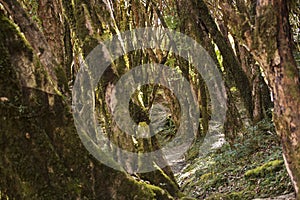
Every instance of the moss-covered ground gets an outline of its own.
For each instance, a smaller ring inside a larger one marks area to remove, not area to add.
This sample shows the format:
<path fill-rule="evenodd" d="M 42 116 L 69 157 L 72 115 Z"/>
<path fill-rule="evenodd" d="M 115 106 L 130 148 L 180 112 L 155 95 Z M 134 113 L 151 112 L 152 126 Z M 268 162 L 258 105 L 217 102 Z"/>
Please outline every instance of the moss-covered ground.
<path fill-rule="evenodd" d="M 178 181 L 184 193 L 197 199 L 244 199 L 242 200 L 258 198 L 272 197 L 293 192 L 292 186 L 286 170 L 284 164 L 280 142 L 278 137 L 275 133 L 274 128 L 270 120 L 265 120 L 260 122 L 255 126 L 247 129 L 242 138 L 241 136 L 232 148 L 226 142 L 221 148 L 217 149 L 205 156 L 190 160 L 188 165 L 184 168 L 182 173 L 177 174 Z"/>

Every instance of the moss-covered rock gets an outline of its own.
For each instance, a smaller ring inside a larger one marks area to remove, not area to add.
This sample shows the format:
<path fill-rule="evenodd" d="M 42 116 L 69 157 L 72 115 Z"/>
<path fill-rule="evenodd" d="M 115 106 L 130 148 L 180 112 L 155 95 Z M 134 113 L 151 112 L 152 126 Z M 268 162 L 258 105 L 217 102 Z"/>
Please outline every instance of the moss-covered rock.
<path fill-rule="evenodd" d="M 265 163 L 261 166 L 257 167 L 254 169 L 253 169 L 246 171 L 245 176 L 246 177 L 262 177 L 268 174 L 269 173 L 275 172 L 283 168 L 283 160 L 276 160 Z"/>

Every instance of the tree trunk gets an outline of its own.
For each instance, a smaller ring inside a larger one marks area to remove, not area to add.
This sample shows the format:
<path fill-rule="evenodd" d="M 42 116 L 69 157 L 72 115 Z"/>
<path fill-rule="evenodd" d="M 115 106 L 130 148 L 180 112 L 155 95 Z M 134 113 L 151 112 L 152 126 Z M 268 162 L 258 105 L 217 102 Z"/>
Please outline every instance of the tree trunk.
<path fill-rule="evenodd" d="M 277 133 L 281 136 L 283 148 L 283 152 L 287 169 L 293 182 L 298 199 L 300 199 L 299 193 L 300 179 L 300 90 L 299 75 L 295 61 L 292 54 L 290 28 L 289 21 L 289 12 L 287 7 L 288 1 L 284 0 L 253 0 L 251 6 L 251 10 L 250 16 L 242 15 L 241 7 L 237 8 L 228 1 L 221 3 L 222 12 L 230 25 L 230 32 L 235 34 L 238 39 L 239 44 L 245 47 L 252 54 L 254 59 L 260 64 L 266 77 L 270 89 L 273 94 L 274 104 L 274 120 Z M 252 9 L 253 5 L 257 9 Z"/>
<path fill-rule="evenodd" d="M 234 53 L 232 47 L 228 45 L 227 40 L 222 34 L 219 30 L 206 5 L 203 0 L 197 0 L 196 7 L 199 11 L 199 20 L 205 27 L 211 35 L 213 41 L 218 47 L 224 59 L 223 58 L 224 69 L 230 79 L 234 81 L 234 85 L 238 90 L 243 101 L 245 107 L 248 113 L 248 115 L 252 120 L 253 114 L 253 107 L 252 102 L 251 87 L 247 77 Z"/>
<path fill-rule="evenodd" d="M 299 74 L 297 68 L 296 63 L 292 54 L 290 29 L 289 20 L 289 14 L 287 6 L 287 1 L 283 0 L 273 1 L 262 0 L 257 2 L 257 31 L 259 38 L 256 40 L 263 54 L 257 55 L 267 75 L 268 80 L 274 96 L 274 121 L 277 132 L 281 137 L 282 141 L 284 158 L 286 166 L 293 183 L 297 195 L 297 199 L 300 199 L 299 193 L 300 181 L 300 91 Z M 258 29 L 263 26 L 267 32 L 262 32 Z M 268 49 L 264 48 L 264 44 L 265 45 Z"/>
<path fill-rule="evenodd" d="M 73 5 L 66 5 L 71 2 L 64 1 L 65 10 L 71 17 L 66 20 L 66 24 L 58 25 L 57 16 L 64 16 L 58 3 L 54 9 L 51 1 L 43 1 L 39 12 L 40 16 L 45 17 L 44 26 L 51 26 L 43 32 L 29 16 L 18 1 L 0 0 L 6 11 L 1 10 L 0 15 L 0 109 L 0 198 L 19 199 L 144 199 L 173 199 L 168 190 L 169 186 L 174 188 L 171 193 L 177 196 L 179 192 L 176 184 L 170 185 L 171 181 L 162 173 L 157 173 L 152 185 L 142 180 L 135 179 L 126 173 L 114 170 L 102 164 L 93 158 L 83 146 L 76 132 L 68 100 L 65 96 L 69 91 L 55 88 L 65 85 L 64 71 L 70 66 L 64 64 L 61 54 L 64 50 L 65 44 L 58 44 L 63 38 L 70 46 L 70 41 L 60 35 L 68 24 L 71 31 L 72 38 L 69 38 L 74 46 L 71 50 L 74 55 L 82 55 L 82 52 L 86 52 L 98 43 L 88 42 L 91 37 L 85 27 L 87 23 L 78 16 L 73 15 Z M 163 189 L 157 182 L 161 178 L 165 178 L 167 189 Z M 47 11 L 54 15 L 54 19 L 48 18 Z M 82 43 L 86 44 L 83 50 L 78 46 Z M 57 29 L 51 29 L 53 24 Z M 9 16 L 2 14 L 7 12 Z"/>
<path fill-rule="evenodd" d="M 290 28 L 288 17 L 289 17 L 287 6 L 287 2 L 284 0 L 279 1 L 274 4 L 277 15 L 277 33 L 278 31 L 277 39 L 280 62 L 279 66 L 272 66 L 275 71 L 275 81 L 273 86 L 273 90 L 275 98 L 275 122 L 277 131 L 281 134 L 285 163 L 294 185 L 297 196 L 297 199 L 300 199 L 299 193 L 300 181 L 300 90 L 299 75 L 296 63 L 292 54 Z"/>

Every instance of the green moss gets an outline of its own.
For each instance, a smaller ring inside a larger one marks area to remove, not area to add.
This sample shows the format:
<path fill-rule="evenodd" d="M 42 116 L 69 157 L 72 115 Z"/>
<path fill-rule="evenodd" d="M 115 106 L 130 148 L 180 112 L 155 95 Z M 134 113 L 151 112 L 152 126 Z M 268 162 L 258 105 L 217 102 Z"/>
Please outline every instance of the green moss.
<path fill-rule="evenodd" d="M 283 161 L 281 160 L 276 160 L 265 163 L 261 166 L 254 168 L 256 169 L 249 170 L 245 173 L 245 177 L 260 177 L 264 176 L 269 173 L 280 170 L 283 166 Z"/>
<path fill-rule="evenodd" d="M 162 187 L 166 189 L 170 192 L 173 196 L 180 196 L 179 189 L 178 185 L 159 167 L 156 164 L 155 166 L 156 168 L 159 173 L 161 173 L 158 175 L 163 177 L 162 180 L 166 183 L 166 187 Z"/>
<path fill-rule="evenodd" d="M 184 198 L 180 198 L 180 200 L 197 200 L 195 198 L 189 197 L 182 197 Z"/>
<path fill-rule="evenodd" d="M 167 192 L 159 187 L 153 185 L 147 184 L 143 185 L 148 188 L 148 189 L 153 192 L 150 193 L 154 194 L 155 199 L 173 199 Z"/>
<path fill-rule="evenodd" d="M 34 69 L 35 67 L 34 73 L 35 79 L 37 86 L 37 88 L 44 88 L 45 85 L 47 85 L 49 80 L 48 81 L 48 76 L 47 72 L 43 67 L 38 57 L 36 56 L 34 56 L 33 61 Z"/>
<path fill-rule="evenodd" d="M 38 24 L 41 29 L 42 27 L 42 22 L 38 15 L 39 3 L 37 0 L 24 0 L 24 2 L 21 2 L 22 6 L 29 12 L 27 12 L 32 19 L 33 20 Z"/>
<path fill-rule="evenodd" d="M 173 199 L 169 192 L 163 188 L 135 180 L 123 172 L 115 171 L 94 161 L 83 146 L 77 134 L 72 120 L 61 97 L 57 95 L 51 95 L 38 89 L 24 88 L 20 93 L 21 87 L 18 87 L 18 78 L 15 71 L 20 66 L 12 66 L 10 62 L 14 55 L 30 57 L 35 69 L 34 75 L 39 88 L 46 87 L 47 75 L 37 57 L 33 57 L 32 51 L 16 27 L 6 17 L 0 16 L 0 24 L 0 92 L 6 95 L 8 91 L 14 91 L 9 100 L 14 98 L 19 99 L 22 104 L 15 104 L 15 102 L 0 102 L 0 122 L 2 130 L 0 140 L 0 186 L 0 199 L 7 195 L 1 192 L 8 192 L 9 199 L 74 199 L 78 198 L 87 199 L 136 199 L 140 200 Z M 63 67 L 59 66 L 55 70 L 59 86 L 67 91 L 67 81 Z M 49 98 L 53 98 L 54 104 L 49 106 L 48 102 Z M 96 181 L 91 181 L 94 176 Z M 22 113 L 18 110 L 22 108 Z M 99 198 L 94 197 L 99 194 Z M 10 84 L 16 81 L 14 85 Z M 2 89 L 7 88 L 7 91 Z"/>
<path fill-rule="evenodd" d="M 76 3 L 74 10 L 73 8 L 74 14 L 75 19 L 76 17 L 76 31 L 78 38 L 82 41 L 84 41 L 85 37 L 89 34 L 88 30 L 85 26 L 86 22 L 85 23 L 84 9 L 81 5 L 81 3 Z"/>
<path fill-rule="evenodd" d="M 69 92 L 68 80 L 65 72 L 63 68 L 64 67 L 58 66 L 57 66 L 55 70 L 58 83 L 58 87 L 60 88 L 63 93 Z"/>
<path fill-rule="evenodd" d="M 25 56 L 31 61 L 33 57 L 33 53 L 32 49 L 28 43 L 18 29 L 16 25 L 0 12 L 0 53 L 0 96 L 4 96 L 9 98 L 11 100 L 16 99 L 19 95 L 20 88 L 20 84 L 14 66 L 11 66 L 11 62 L 14 56 L 15 55 L 21 53 Z"/>
<path fill-rule="evenodd" d="M 169 193 L 157 186 L 152 185 L 141 181 L 138 181 L 131 179 L 123 185 L 117 190 L 118 195 L 123 196 L 127 199 L 131 199 L 148 200 L 158 200 L 156 199 L 164 200 L 173 199 L 170 195 Z"/>
<path fill-rule="evenodd" d="M 211 173 L 206 173 L 202 175 L 201 175 L 200 179 L 203 181 L 206 181 L 212 177 L 214 175 Z"/>
<path fill-rule="evenodd" d="M 177 184 L 172 179 L 172 178 L 167 175 L 165 171 L 160 168 L 159 166 L 155 165 L 153 166 L 157 169 L 154 171 L 153 171 L 145 173 L 138 175 L 144 180 L 149 181 L 149 183 L 156 186 L 161 188 L 169 193 L 170 195 L 178 197 L 182 197 L 183 195 L 179 190 L 179 188 Z M 167 168 L 164 170 L 168 170 Z"/>
<path fill-rule="evenodd" d="M 83 41 L 82 44 L 83 42 L 83 46 L 82 48 L 83 54 L 85 57 L 99 44 L 98 40 L 88 35 L 87 35 Z"/>
<path fill-rule="evenodd" d="M 1 26 L 0 30 L 1 30 L 0 34 L 0 38 L 5 41 L 8 41 L 10 45 L 6 47 L 9 49 L 9 50 L 17 52 L 22 52 L 26 53 L 26 56 L 32 60 L 33 56 L 33 50 L 31 46 L 23 35 L 19 30 L 18 26 L 17 26 L 10 20 L 5 16 L 1 14 L 0 15 L 0 20 Z"/>

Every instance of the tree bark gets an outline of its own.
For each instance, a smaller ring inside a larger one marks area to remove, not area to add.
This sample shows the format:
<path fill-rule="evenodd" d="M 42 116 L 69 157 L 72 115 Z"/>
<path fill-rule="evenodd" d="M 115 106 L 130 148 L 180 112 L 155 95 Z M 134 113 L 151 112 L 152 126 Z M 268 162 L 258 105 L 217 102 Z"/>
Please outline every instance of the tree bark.
<path fill-rule="evenodd" d="M 65 65 L 58 48 L 64 49 L 64 44 L 58 44 L 64 37 L 53 38 L 67 26 L 71 32 L 70 42 L 74 45 L 72 51 L 76 55 L 82 55 L 97 44 L 96 39 L 89 35 L 86 19 L 75 15 L 70 1 L 64 1 L 65 10 L 69 14 L 61 13 L 64 9 L 60 10 L 59 5 L 52 10 L 52 2 L 43 0 L 39 12 L 41 17 L 45 17 L 44 26 L 51 27 L 44 33 L 29 16 L 18 1 L 6 0 L 0 0 L 10 17 L 4 16 L 4 11 L 0 11 L 0 95 L 0 194 L 11 199 L 94 199 L 172 199 L 167 187 L 172 187 L 174 196 L 179 195 L 179 190 L 175 184 L 167 185 L 172 182 L 162 173 L 157 173 L 152 185 L 144 181 L 135 179 L 126 173 L 114 170 L 102 164 L 93 158 L 83 146 L 76 132 L 70 107 L 63 97 L 68 92 L 63 90 L 58 91 L 55 87 L 60 85 L 61 78 L 56 70 L 59 65 L 63 71 L 70 66 Z M 58 24 L 59 21 L 56 16 L 70 16 L 63 26 Z M 165 178 L 167 189 L 163 189 L 158 182 L 159 178 Z M 54 16 L 54 19 L 48 18 L 47 11 Z M 83 6 L 76 0 L 77 7 Z M 85 48 L 82 52 L 81 45 Z"/>
<path fill-rule="evenodd" d="M 232 47 L 228 45 L 227 40 L 221 33 L 218 28 L 207 7 L 203 0 L 197 0 L 196 6 L 199 11 L 199 20 L 205 27 L 211 35 L 212 38 L 218 47 L 224 59 L 224 71 L 228 74 L 229 78 L 233 80 L 235 85 L 239 92 L 243 101 L 245 107 L 247 111 L 250 118 L 252 119 L 253 115 L 253 110 L 251 90 L 250 84 L 247 77 L 245 73 L 242 69 L 240 64 L 236 57 Z"/>
<path fill-rule="evenodd" d="M 287 1 L 284 0 L 272 1 L 261 0 L 257 2 L 257 17 L 256 22 L 258 26 L 257 28 L 265 27 L 265 33 L 258 29 L 256 41 L 259 49 L 262 54 L 256 56 L 260 62 L 266 73 L 268 81 L 274 96 L 274 121 L 277 132 L 281 137 L 283 148 L 283 152 L 285 163 L 295 189 L 297 195 L 297 199 L 300 199 L 299 193 L 300 181 L 300 90 L 299 75 L 296 63 L 292 54 L 290 29 L 289 20 L 289 14 L 287 6 Z M 266 23 L 268 24 L 266 28 Z"/>
<path fill-rule="evenodd" d="M 229 1 L 225 1 L 220 4 L 224 18 L 231 19 L 226 21 L 230 24 L 230 30 L 238 39 L 239 44 L 245 47 L 252 54 L 254 59 L 260 64 L 267 79 L 269 87 L 273 93 L 274 105 L 274 121 L 277 133 L 281 136 L 285 161 L 286 166 L 291 178 L 297 194 L 297 198 L 300 199 L 299 193 L 300 179 L 300 91 L 299 74 L 292 52 L 289 18 L 288 1 L 284 0 L 254 0 L 252 3 L 250 16 L 242 15 L 241 7 L 236 9 L 240 12 L 236 11 L 234 6 Z"/>
<path fill-rule="evenodd" d="M 12 0 L 0 0 L 0 2 L 5 8 L 13 19 L 14 21 L 18 25 L 28 41 L 31 45 L 36 55 L 38 56 L 41 63 L 44 67 L 49 76 L 48 75 L 49 82 L 49 86 L 45 87 L 45 91 L 49 93 L 56 94 L 58 90 L 58 86 L 54 84 L 57 83 L 57 77 L 55 72 L 55 68 L 57 65 L 57 63 L 48 44 L 47 44 L 45 36 L 41 33 L 37 25 L 28 15 L 22 7 L 19 2 Z"/>
<path fill-rule="evenodd" d="M 283 0 L 279 0 L 274 3 L 278 25 L 277 23 L 277 43 L 280 62 L 279 67 L 275 62 L 275 66 L 269 66 L 274 69 L 275 77 L 272 88 L 275 96 L 275 123 L 277 131 L 280 133 L 282 140 L 285 163 L 293 183 L 297 195 L 297 199 L 300 199 L 299 193 L 300 183 L 300 83 L 300 79 L 296 63 L 293 56 L 292 51 L 288 9 L 287 6 L 287 1 Z"/>

